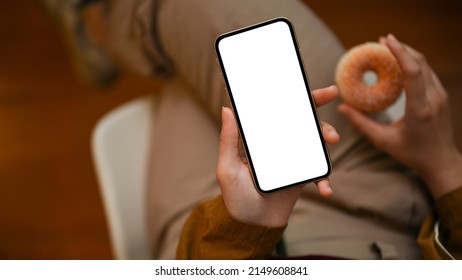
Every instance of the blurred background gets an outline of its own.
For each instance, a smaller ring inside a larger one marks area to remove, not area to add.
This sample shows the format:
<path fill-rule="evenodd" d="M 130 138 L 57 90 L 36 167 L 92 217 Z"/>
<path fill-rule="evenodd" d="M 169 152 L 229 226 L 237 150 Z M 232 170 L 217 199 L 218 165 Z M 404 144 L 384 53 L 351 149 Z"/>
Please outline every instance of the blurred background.
<path fill-rule="evenodd" d="M 156 79 L 123 73 L 116 82 L 105 88 L 93 88 L 84 83 L 74 74 L 64 40 L 37 1 L 11 1 L 0 1 L 0 259 L 111 259 L 112 255 L 103 208 L 90 152 L 90 142 L 91 132 L 98 119 L 111 109 L 133 98 L 158 91 L 162 82 Z M 375 41 L 380 36 L 391 32 L 426 55 L 428 61 L 442 81 L 450 95 L 457 141 L 462 148 L 462 2 L 457 0 L 402 0 L 398 1 L 336 0 L 304 0 L 326 23 L 337 35 L 347 48 L 366 41 Z"/>

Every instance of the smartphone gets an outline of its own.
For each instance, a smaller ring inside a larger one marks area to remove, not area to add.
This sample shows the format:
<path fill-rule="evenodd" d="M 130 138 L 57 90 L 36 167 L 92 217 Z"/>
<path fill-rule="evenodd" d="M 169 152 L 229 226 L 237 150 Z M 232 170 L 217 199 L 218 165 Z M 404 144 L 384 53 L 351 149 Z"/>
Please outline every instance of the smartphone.
<path fill-rule="evenodd" d="M 323 139 L 320 125 L 300 54 L 293 26 L 287 18 L 278 18 L 220 35 L 215 42 L 217 56 L 237 122 L 255 186 L 262 193 L 272 192 L 327 177 L 332 169 L 327 149 Z"/>

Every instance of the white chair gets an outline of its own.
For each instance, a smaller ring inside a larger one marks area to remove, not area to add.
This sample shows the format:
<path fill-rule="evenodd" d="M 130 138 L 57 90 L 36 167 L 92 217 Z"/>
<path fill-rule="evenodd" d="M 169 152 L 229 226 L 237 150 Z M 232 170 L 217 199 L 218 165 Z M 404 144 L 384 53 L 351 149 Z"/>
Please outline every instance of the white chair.
<path fill-rule="evenodd" d="M 145 207 L 146 201 L 145 188 L 147 181 L 147 166 L 152 129 L 154 124 L 153 114 L 154 110 L 154 96 L 147 96 L 133 100 L 114 109 L 103 117 L 96 125 L 92 137 L 92 149 L 95 166 L 105 209 L 113 252 L 116 259 L 152 259 L 148 242 Z"/>

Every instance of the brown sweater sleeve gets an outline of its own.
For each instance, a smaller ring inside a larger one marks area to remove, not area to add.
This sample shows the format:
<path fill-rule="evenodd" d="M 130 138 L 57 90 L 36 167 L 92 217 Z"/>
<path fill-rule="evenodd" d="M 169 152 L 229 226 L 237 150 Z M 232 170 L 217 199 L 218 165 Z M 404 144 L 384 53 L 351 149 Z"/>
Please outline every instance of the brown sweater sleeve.
<path fill-rule="evenodd" d="M 435 239 L 434 224 L 439 218 L 440 222 L 439 230 L 440 232 L 439 240 L 449 253 L 456 259 L 462 259 L 462 187 L 444 196 L 435 202 L 435 208 L 436 212 L 429 215 L 425 220 L 423 224 L 418 238 L 418 242 L 426 259 L 447 259 L 448 257 L 446 253 L 436 244 Z"/>
<path fill-rule="evenodd" d="M 240 222 L 231 217 L 225 206 L 221 194 L 215 198 L 211 200 L 203 202 L 194 208 L 184 225 L 177 250 L 177 259 L 264 259 L 270 256 L 286 227 L 274 228 Z"/>

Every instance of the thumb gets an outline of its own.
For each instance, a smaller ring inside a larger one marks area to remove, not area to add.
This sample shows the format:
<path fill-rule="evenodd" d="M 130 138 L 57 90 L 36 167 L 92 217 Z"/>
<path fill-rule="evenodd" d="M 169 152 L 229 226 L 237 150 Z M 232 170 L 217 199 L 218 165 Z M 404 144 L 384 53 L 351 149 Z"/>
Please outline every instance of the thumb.
<path fill-rule="evenodd" d="M 377 147 L 384 148 L 384 142 L 387 138 L 385 135 L 386 131 L 384 126 L 374 121 L 352 107 L 344 103 L 338 106 L 338 111 L 346 116 L 355 127 L 360 131 Z"/>
<path fill-rule="evenodd" d="M 238 149 L 239 139 L 239 135 L 234 115 L 230 108 L 222 107 L 222 127 L 220 135 L 219 150 L 219 161 L 226 166 L 232 166 L 239 157 Z"/>

